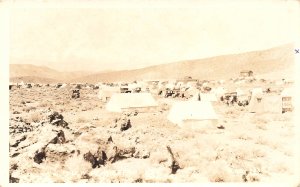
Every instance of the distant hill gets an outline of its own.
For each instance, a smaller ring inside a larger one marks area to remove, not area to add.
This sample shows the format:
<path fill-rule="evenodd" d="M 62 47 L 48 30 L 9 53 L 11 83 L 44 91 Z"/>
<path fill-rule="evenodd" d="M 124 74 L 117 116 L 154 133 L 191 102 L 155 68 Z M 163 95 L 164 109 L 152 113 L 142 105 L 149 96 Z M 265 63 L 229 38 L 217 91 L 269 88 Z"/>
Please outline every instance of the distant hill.
<path fill-rule="evenodd" d="M 124 81 L 163 79 L 175 79 L 182 78 L 185 76 L 191 76 L 200 80 L 226 79 L 239 76 L 239 72 L 243 70 L 252 70 L 254 75 L 263 76 L 265 75 L 274 78 L 280 78 L 291 77 L 295 65 L 294 58 L 294 46 L 290 44 L 285 45 L 261 51 L 256 51 L 238 54 L 225 55 L 202 59 L 177 62 L 147 67 L 140 69 L 128 70 L 105 72 L 101 72 L 92 74 L 87 72 L 60 72 L 46 67 L 36 66 L 28 64 L 10 64 L 10 76 L 11 80 L 22 80 L 31 82 L 82 82 L 93 83 L 105 81 L 105 82 Z"/>
<path fill-rule="evenodd" d="M 17 81 L 32 82 L 36 83 L 40 82 L 41 83 L 45 83 L 50 82 L 48 83 L 59 82 L 67 82 L 72 79 L 74 79 L 85 76 L 91 74 L 90 72 L 79 72 L 81 71 L 73 72 L 62 72 L 43 66 L 39 66 L 28 64 L 10 64 L 10 71 L 9 69 L 10 76 L 10 80 L 13 81 Z"/>
<path fill-rule="evenodd" d="M 118 71 L 106 73 L 95 74 L 73 80 L 76 82 L 87 82 L 110 81 L 130 81 L 144 79 L 171 79 L 181 78 L 185 76 L 192 76 L 193 78 L 210 80 L 215 79 L 226 79 L 238 76 L 240 71 L 245 70 L 252 70 L 256 76 L 257 75 L 269 74 L 276 71 L 276 76 L 281 77 L 290 76 L 289 71 L 293 69 L 294 64 L 294 48 L 292 44 L 282 46 L 261 51 L 256 51 L 239 54 L 224 55 L 215 57 L 196 60 L 191 60 L 165 64 L 143 68 L 142 69 Z"/>
<path fill-rule="evenodd" d="M 56 83 L 61 82 L 61 81 L 54 79 L 41 77 L 33 76 L 24 76 L 20 77 L 12 77 L 10 78 L 10 82 L 23 82 L 21 81 L 28 83 L 40 83 L 44 84 L 49 83 Z"/>

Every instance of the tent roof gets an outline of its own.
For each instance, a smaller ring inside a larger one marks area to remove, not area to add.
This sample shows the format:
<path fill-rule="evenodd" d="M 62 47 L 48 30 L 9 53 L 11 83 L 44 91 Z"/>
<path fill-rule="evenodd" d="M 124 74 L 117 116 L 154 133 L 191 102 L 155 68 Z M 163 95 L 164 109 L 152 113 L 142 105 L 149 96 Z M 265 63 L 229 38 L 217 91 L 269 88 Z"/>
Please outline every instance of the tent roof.
<path fill-rule="evenodd" d="M 247 91 L 244 90 L 240 88 L 237 88 L 236 91 L 237 92 L 237 96 L 247 95 Z"/>
<path fill-rule="evenodd" d="M 158 104 L 155 100 L 150 93 L 114 93 L 109 101 L 106 106 L 107 110 L 117 112 L 121 112 L 122 109 L 131 108 L 141 108 L 154 107 L 158 106 Z"/>
<path fill-rule="evenodd" d="M 286 88 L 281 92 L 281 96 L 284 97 L 292 97 L 293 93 L 293 89 L 291 88 Z"/>
<path fill-rule="evenodd" d="M 174 89 L 175 87 L 175 83 L 169 83 L 165 85 L 165 88 Z"/>
<path fill-rule="evenodd" d="M 211 103 L 210 102 L 202 101 L 179 101 L 174 103 L 169 113 L 168 118 L 171 122 L 180 124 L 181 123 L 185 120 L 211 120 L 218 119 L 218 117 L 215 112 Z"/>
<path fill-rule="evenodd" d="M 260 87 L 256 88 L 254 88 L 251 90 L 252 96 L 257 97 L 261 97 L 263 94 L 263 89 Z"/>
<path fill-rule="evenodd" d="M 281 113 L 282 109 L 282 100 L 280 96 L 275 95 L 273 96 L 266 96 L 262 97 L 262 99 L 259 103 L 258 100 L 255 98 L 251 99 L 249 105 L 249 112 L 262 113 Z"/>
<path fill-rule="evenodd" d="M 212 92 L 218 95 L 222 95 L 226 93 L 227 91 L 225 88 L 220 86 L 221 87 L 219 87 L 212 89 Z"/>

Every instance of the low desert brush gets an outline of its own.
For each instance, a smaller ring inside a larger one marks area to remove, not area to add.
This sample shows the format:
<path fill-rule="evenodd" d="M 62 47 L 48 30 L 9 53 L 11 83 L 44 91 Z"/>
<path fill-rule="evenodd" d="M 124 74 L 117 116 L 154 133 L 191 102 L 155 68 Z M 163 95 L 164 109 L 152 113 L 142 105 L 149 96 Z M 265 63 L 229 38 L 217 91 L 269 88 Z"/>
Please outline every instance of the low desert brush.
<path fill-rule="evenodd" d="M 50 106 L 50 102 L 46 101 L 45 101 L 41 103 L 40 103 L 39 107 L 49 107 Z"/>
<path fill-rule="evenodd" d="M 31 115 L 29 121 L 32 122 L 33 122 L 37 123 L 41 121 L 43 117 L 40 113 L 34 113 L 32 114 Z"/>
<path fill-rule="evenodd" d="M 85 123 L 89 121 L 87 119 L 83 117 L 79 117 L 77 120 L 77 123 Z"/>
<path fill-rule="evenodd" d="M 22 110 L 26 112 L 29 113 L 31 111 L 37 110 L 36 109 L 36 107 L 30 106 L 31 107 L 27 107 Z"/>

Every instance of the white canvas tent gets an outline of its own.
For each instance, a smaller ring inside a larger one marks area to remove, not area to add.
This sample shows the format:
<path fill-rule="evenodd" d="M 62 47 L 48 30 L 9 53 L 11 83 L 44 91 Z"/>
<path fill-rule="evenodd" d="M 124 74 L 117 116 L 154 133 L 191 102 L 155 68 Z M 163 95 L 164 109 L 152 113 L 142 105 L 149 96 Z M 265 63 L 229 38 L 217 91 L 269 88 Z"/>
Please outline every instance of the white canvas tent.
<path fill-rule="evenodd" d="M 247 92 L 247 91 L 240 88 L 237 88 L 236 90 L 238 102 L 239 101 L 249 100 L 250 95 L 248 93 L 250 92 Z"/>
<path fill-rule="evenodd" d="M 186 86 L 189 87 L 196 87 L 197 83 L 198 82 L 187 82 Z"/>
<path fill-rule="evenodd" d="M 212 90 L 212 92 L 217 96 L 215 97 L 219 98 L 224 95 L 227 91 L 225 88 L 220 86 L 220 87 L 217 88 Z"/>
<path fill-rule="evenodd" d="M 218 117 L 214 110 L 213 106 L 210 102 L 198 101 L 176 101 L 172 106 L 168 115 L 168 120 L 182 127 L 185 127 L 193 129 L 197 129 L 207 125 L 216 125 L 218 120 Z"/>
<path fill-rule="evenodd" d="M 118 93 L 120 92 L 120 88 L 118 87 L 104 87 L 100 88 L 100 89 L 98 93 L 98 97 L 101 101 L 106 102 L 111 98 L 114 93 Z"/>
<path fill-rule="evenodd" d="M 246 94 L 247 92 L 239 88 L 236 89 L 237 96 L 243 96 L 248 94 Z"/>
<path fill-rule="evenodd" d="M 165 88 L 167 88 L 171 90 L 175 89 L 175 83 L 169 83 L 165 85 Z"/>
<path fill-rule="evenodd" d="M 136 109 L 151 109 L 156 108 L 158 107 L 158 103 L 155 100 L 150 93 L 114 93 L 109 101 L 106 106 L 106 108 L 108 111 L 115 112 L 121 112 L 125 110 Z"/>
<path fill-rule="evenodd" d="M 254 113 L 260 114 L 265 113 L 282 113 L 282 98 L 279 96 L 277 96 L 273 95 L 275 96 L 271 96 L 255 97 L 255 96 L 251 98 L 249 105 L 249 112 Z"/>
<path fill-rule="evenodd" d="M 261 98 L 263 95 L 263 89 L 259 87 L 257 88 L 253 88 L 251 91 L 251 95 L 252 97 L 256 97 Z"/>
<path fill-rule="evenodd" d="M 283 89 L 283 91 L 281 92 L 281 96 L 284 97 L 292 97 L 293 93 L 293 89 L 291 88 L 287 88 Z"/>
<path fill-rule="evenodd" d="M 141 81 L 137 82 L 137 84 L 138 86 L 136 87 L 140 87 L 142 92 L 146 92 L 147 90 L 150 86 L 150 85 L 143 81 Z"/>

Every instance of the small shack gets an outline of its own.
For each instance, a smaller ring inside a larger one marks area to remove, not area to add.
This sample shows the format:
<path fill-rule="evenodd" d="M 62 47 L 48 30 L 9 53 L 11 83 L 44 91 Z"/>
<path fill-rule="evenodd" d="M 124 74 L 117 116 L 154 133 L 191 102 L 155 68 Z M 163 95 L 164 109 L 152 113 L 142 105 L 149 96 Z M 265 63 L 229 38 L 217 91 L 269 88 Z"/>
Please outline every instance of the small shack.
<path fill-rule="evenodd" d="M 249 70 L 243 70 L 245 71 L 241 71 L 240 74 L 241 77 L 249 77 L 253 76 L 253 71 Z"/>
<path fill-rule="evenodd" d="M 292 88 L 286 88 L 282 91 L 281 95 L 282 101 L 282 113 L 288 112 L 289 110 L 289 112 L 293 111 L 293 102 L 292 104 L 293 100 L 292 102 L 293 96 L 293 92 Z"/>

